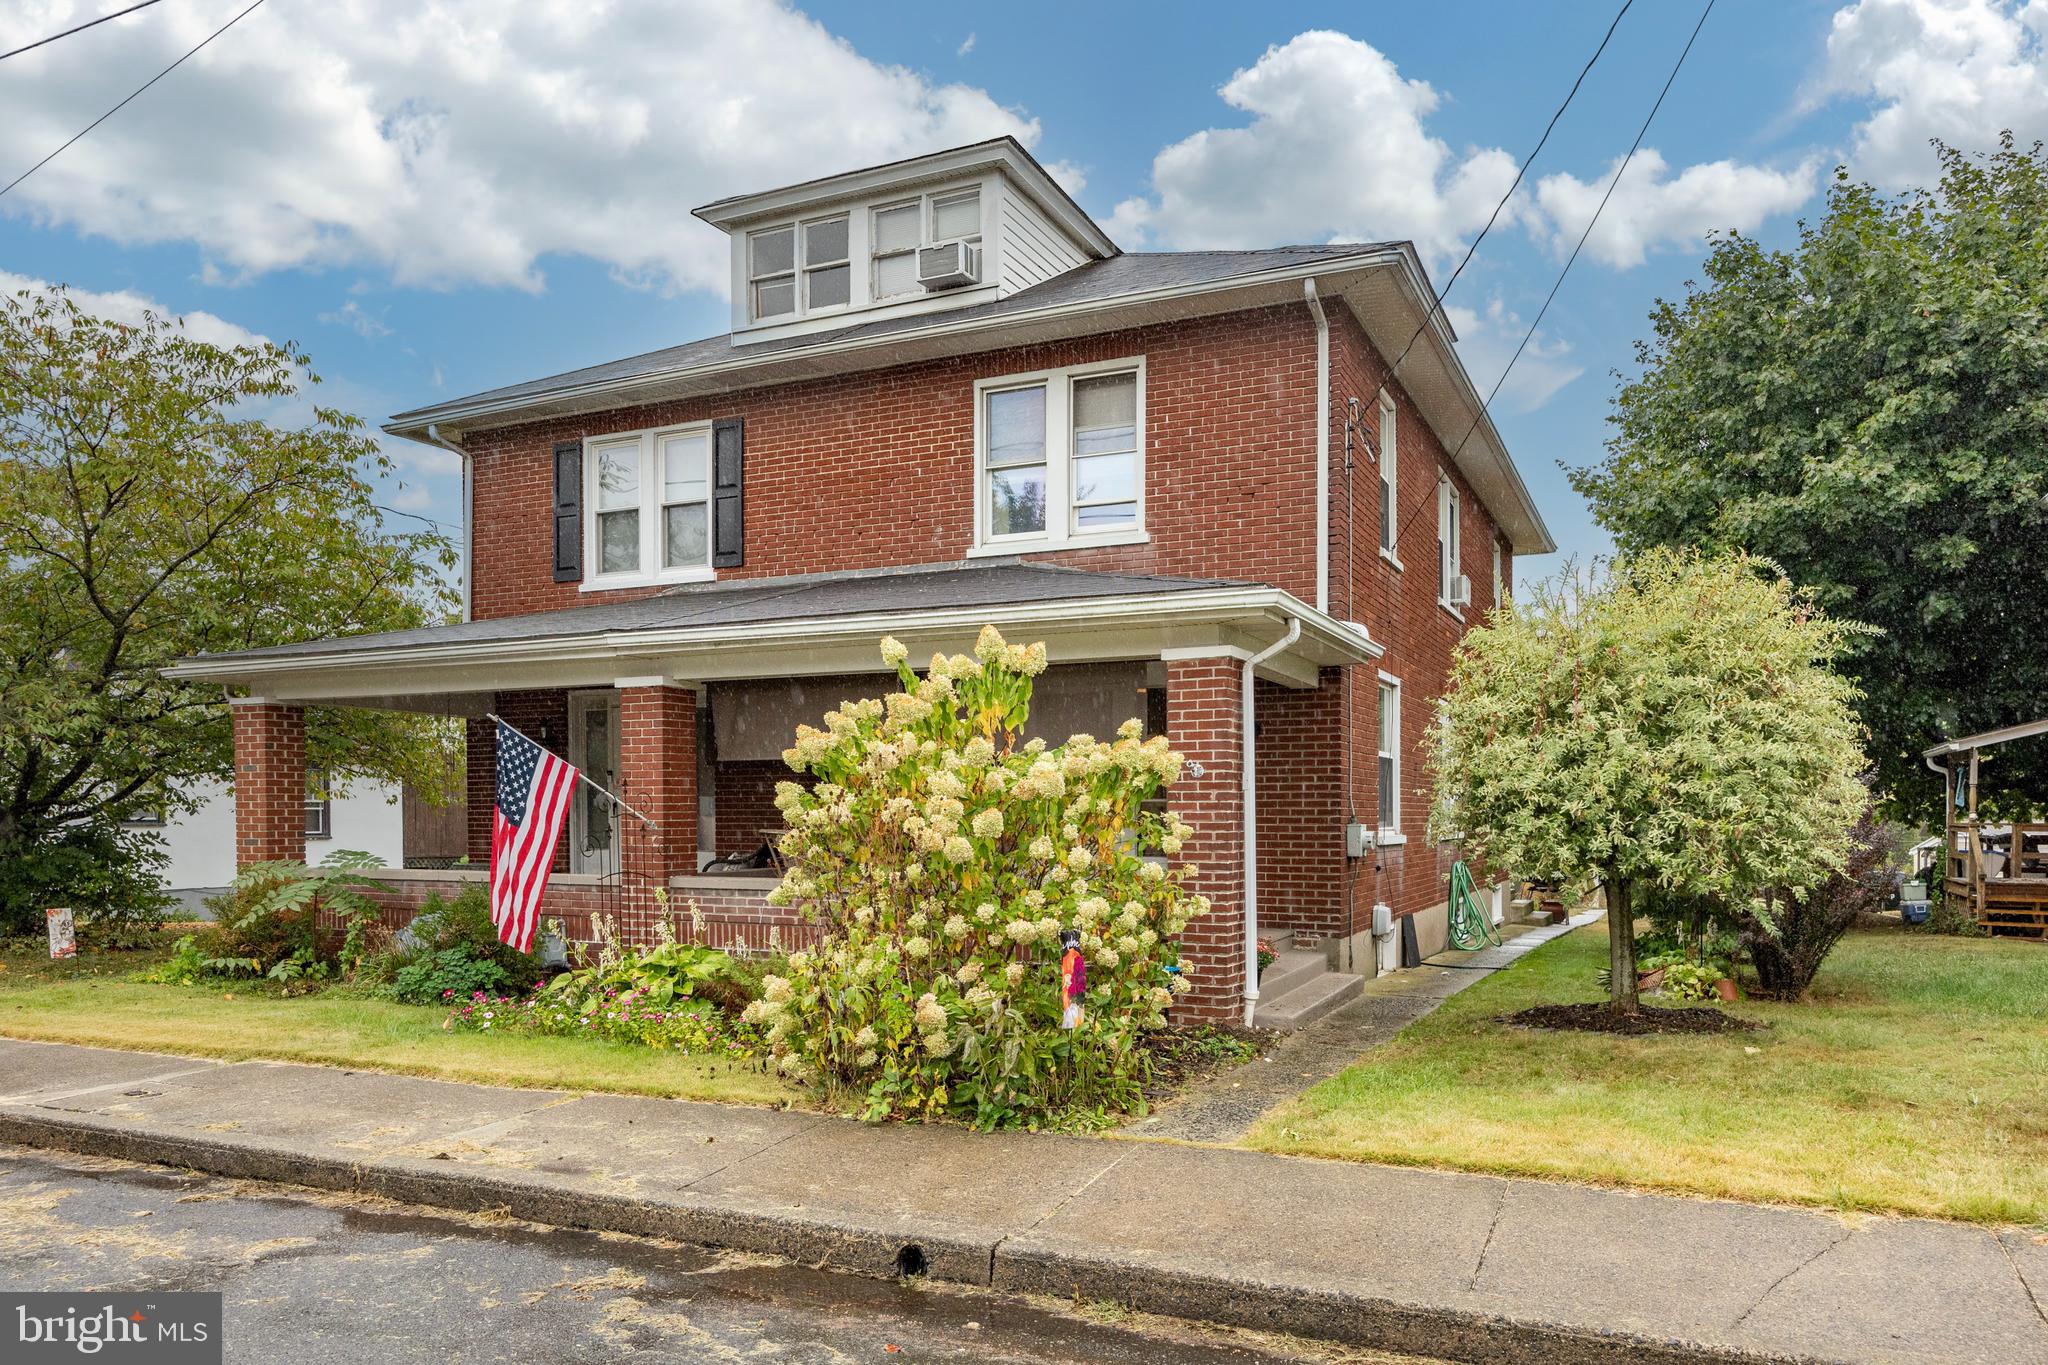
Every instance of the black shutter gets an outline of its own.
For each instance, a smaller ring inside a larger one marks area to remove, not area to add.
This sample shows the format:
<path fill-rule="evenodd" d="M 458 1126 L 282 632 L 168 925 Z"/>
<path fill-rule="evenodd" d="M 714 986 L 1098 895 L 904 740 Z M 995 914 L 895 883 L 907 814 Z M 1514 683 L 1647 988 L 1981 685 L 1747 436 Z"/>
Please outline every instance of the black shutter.
<path fill-rule="evenodd" d="M 712 499 L 713 566 L 720 569 L 743 565 L 743 418 L 718 419 L 714 424 Z"/>
<path fill-rule="evenodd" d="M 582 580 L 582 441 L 557 443 L 553 452 L 553 577 L 555 582 L 576 582 Z"/>

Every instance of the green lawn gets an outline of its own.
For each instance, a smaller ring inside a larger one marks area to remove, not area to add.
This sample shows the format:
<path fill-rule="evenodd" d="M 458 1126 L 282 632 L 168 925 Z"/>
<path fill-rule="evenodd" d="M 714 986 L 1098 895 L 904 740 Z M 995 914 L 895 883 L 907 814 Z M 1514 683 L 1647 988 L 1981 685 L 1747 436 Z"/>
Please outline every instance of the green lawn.
<path fill-rule="evenodd" d="M 1278 1110 L 1247 1137 L 1247 1145 L 1283 1153 L 1571 1179 L 1741 1199 L 1926 1215 L 1983 1222 L 2048 1223 L 2048 945 L 1871 931 L 1845 938 L 1802 1005 L 1741 1002 L 1733 1010 L 1770 1028 L 1748 1034 L 1639 1038 L 1519 1029 L 1496 1020 L 1531 1004 L 1599 999 L 1595 973 L 1606 961 L 1604 924 L 1578 930 L 1462 993 L 1363 1061 Z"/>
<path fill-rule="evenodd" d="M 577 1038 L 484 1035 L 443 1031 L 445 1011 L 338 992 L 284 999 L 260 984 L 189 987 L 137 983 L 124 978 L 161 958 L 162 952 L 85 952 L 69 962 L 51 964 L 44 953 L 12 945 L 0 955 L 0 1036 L 243 1060 L 266 1059 L 334 1065 L 461 1081 L 770 1105 L 795 1104 L 798 1093 L 752 1065 Z"/>

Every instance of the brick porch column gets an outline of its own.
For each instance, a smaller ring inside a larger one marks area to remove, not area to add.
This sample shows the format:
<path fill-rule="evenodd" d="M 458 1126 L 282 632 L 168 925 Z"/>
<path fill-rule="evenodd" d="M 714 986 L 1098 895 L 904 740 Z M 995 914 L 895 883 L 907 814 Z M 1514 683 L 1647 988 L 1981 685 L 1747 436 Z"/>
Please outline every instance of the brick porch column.
<path fill-rule="evenodd" d="M 654 830 L 628 814 L 619 816 L 623 928 L 631 937 L 649 934 L 659 910 L 651 892 L 674 876 L 695 874 L 697 867 L 697 696 L 693 690 L 658 679 L 620 679 L 620 743 L 619 796 L 657 824 Z"/>
<path fill-rule="evenodd" d="M 1225 657 L 1168 660 L 1167 733 L 1170 745 L 1190 762 L 1180 781 L 1169 789 L 1169 808 L 1196 829 L 1180 856 L 1200 869 L 1195 889 L 1212 901 L 1211 913 L 1192 922 L 1182 940 L 1182 957 L 1194 987 L 1174 1011 L 1177 1019 L 1242 1023 L 1243 1017 L 1245 919 L 1242 768 L 1241 662 Z"/>
<path fill-rule="evenodd" d="M 466 722 L 466 850 L 472 864 L 487 869 L 490 860 L 496 795 L 496 723 L 484 717 Z"/>
<path fill-rule="evenodd" d="M 303 707 L 252 698 L 230 698 L 234 752 L 234 783 L 237 868 L 268 861 L 303 861 L 307 853 L 305 836 L 307 789 Z"/>

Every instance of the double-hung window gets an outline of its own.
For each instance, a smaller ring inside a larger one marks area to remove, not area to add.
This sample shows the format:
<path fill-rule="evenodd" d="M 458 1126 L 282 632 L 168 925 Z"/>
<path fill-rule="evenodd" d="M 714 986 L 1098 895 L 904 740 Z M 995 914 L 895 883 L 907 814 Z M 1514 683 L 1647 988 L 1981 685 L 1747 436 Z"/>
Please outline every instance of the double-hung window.
<path fill-rule="evenodd" d="M 916 198 L 872 209 L 870 220 L 871 297 L 877 301 L 920 294 L 917 276 L 917 251 L 921 246 L 960 241 L 978 244 L 982 236 L 981 196 L 978 187 Z"/>
<path fill-rule="evenodd" d="M 1398 834 L 1400 827 L 1399 785 L 1400 779 L 1400 681 L 1382 672 L 1380 676 L 1378 719 L 1378 822 L 1382 842 L 1388 842 L 1388 836 Z"/>
<path fill-rule="evenodd" d="M 305 804 L 304 833 L 307 838 L 328 839 L 333 837 L 331 794 L 328 789 L 327 774 L 319 768 L 309 768 L 307 772 L 308 789 Z"/>
<path fill-rule="evenodd" d="M 586 587 L 604 588 L 711 577 L 709 516 L 712 436 L 709 423 L 593 439 L 586 462 L 586 504 L 591 510 L 586 543 L 592 547 Z"/>
<path fill-rule="evenodd" d="M 1455 612 L 1459 608 L 1454 587 L 1461 566 L 1461 510 L 1459 493 L 1448 478 L 1440 478 L 1438 488 L 1439 534 L 1439 603 Z"/>
<path fill-rule="evenodd" d="M 979 546 L 988 553 L 1143 538 L 1143 362 L 1130 360 L 986 381 L 978 386 L 977 455 Z"/>
<path fill-rule="evenodd" d="M 845 307 L 851 300 L 849 218 L 842 215 L 759 230 L 748 234 L 746 250 L 749 315 L 755 321 Z"/>
<path fill-rule="evenodd" d="M 1380 550 L 1398 564 L 1397 436 L 1396 409 L 1391 395 L 1383 391 L 1379 399 Z"/>

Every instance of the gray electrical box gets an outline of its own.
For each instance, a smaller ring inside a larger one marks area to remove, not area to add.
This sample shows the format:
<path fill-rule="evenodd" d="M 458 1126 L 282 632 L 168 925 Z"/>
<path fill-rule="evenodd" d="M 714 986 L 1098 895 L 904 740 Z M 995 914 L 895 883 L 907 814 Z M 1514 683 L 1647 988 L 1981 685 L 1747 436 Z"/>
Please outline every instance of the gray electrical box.
<path fill-rule="evenodd" d="M 1376 845 L 1375 835 L 1371 826 L 1356 821 L 1346 825 L 1346 839 L 1347 857 L 1360 858 L 1368 856 Z"/>

